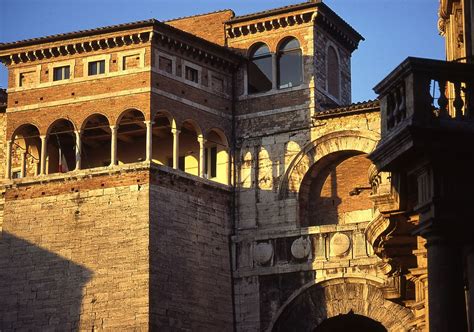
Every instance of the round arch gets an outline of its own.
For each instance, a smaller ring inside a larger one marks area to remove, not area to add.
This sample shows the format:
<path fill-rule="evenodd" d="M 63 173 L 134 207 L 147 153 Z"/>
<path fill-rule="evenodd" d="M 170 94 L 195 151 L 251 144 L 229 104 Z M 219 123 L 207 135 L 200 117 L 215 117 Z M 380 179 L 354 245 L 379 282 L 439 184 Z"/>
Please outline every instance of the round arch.
<path fill-rule="evenodd" d="M 203 133 L 200 126 L 199 125 L 195 120 L 191 119 L 186 119 L 180 123 L 179 129 L 182 130 L 186 128 L 189 129 L 191 128 L 189 127 L 190 125 L 195 132 L 196 132 L 197 136 L 199 136 L 203 137 Z"/>
<path fill-rule="evenodd" d="M 159 111 L 155 111 L 152 115 L 152 121 L 155 121 L 156 118 L 161 115 L 167 118 L 168 121 L 172 128 L 176 129 L 177 127 L 176 121 L 174 117 L 169 111 L 165 110 L 157 110 Z"/>
<path fill-rule="evenodd" d="M 106 114 L 98 112 L 99 113 L 93 113 L 89 115 L 82 121 L 81 125 L 80 130 L 83 131 L 90 120 L 94 118 L 101 118 L 106 120 L 108 127 L 112 123 L 108 116 Z M 104 122 L 105 124 L 105 121 L 101 121 Z"/>
<path fill-rule="evenodd" d="M 36 123 L 30 122 L 24 122 L 17 126 L 13 131 L 10 137 L 10 140 L 14 140 L 16 135 L 17 135 L 22 131 L 28 128 L 29 126 L 29 128 L 37 131 L 39 137 L 40 133 L 39 127 L 40 128 Z"/>
<path fill-rule="evenodd" d="M 132 113 L 133 114 L 134 112 L 137 116 L 139 112 L 142 118 L 143 116 L 143 122 L 146 118 L 146 116 L 144 112 L 137 108 L 133 107 L 130 107 L 125 109 L 120 113 L 115 122 L 115 125 L 118 127 L 122 121 L 124 117 Z"/>
<path fill-rule="evenodd" d="M 275 50 L 276 48 L 277 52 L 280 50 L 282 45 L 287 42 L 291 40 L 295 40 L 297 41 L 300 48 L 301 48 L 301 43 L 299 39 L 295 36 L 291 35 L 288 35 L 279 40 L 277 44 Z"/>
<path fill-rule="evenodd" d="M 379 323 L 389 331 L 406 330 L 414 318 L 413 313 L 407 308 L 385 299 L 380 282 L 365 278 L 347 277 L 325 280 L 320 282 L 316 281 L 310 282 L 294 292 L 275 314 L 267 330 L 275 332 L 293 330 L 312 331 L 328 319 L 341 315 L 354 314 L 366 317 Z"/>
<path fill-rule="evenodd" d="M 46 133 L 47 137 L 48 136 L 52 133 L 51 132 L 59 123 L 64 122 L 70 123 L 72 125 L 72 129 L 75 131 L 77 130 L 77 126 L 71 119 L 63 118 L 59 118 L 55 120 L 48 126 Z"/>
<path fill-rule="evenodd" d="M 347 151 L 356 151 L 367 154 L 373 151 L 375 148 L 380 136 L 374 132 L 364 131 L 346 130 L 327 134 L 309 143 L 293 158 L 284 175 L 278 189 L 280 199 L 284 199 L 292 195 L 295 196 L 299 193 L 302 180 L 306 174 L 314 164 L 326 156 L 333 153 Z"/>

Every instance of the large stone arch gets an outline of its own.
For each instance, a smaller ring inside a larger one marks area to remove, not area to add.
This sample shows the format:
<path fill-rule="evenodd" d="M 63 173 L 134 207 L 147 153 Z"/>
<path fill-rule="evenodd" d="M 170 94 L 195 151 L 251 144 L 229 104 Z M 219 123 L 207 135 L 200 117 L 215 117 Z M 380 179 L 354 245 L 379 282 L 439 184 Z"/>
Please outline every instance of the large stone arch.
<path fill-rule="evenodd" d="M 299 192 L 301 181 L 310 168 L 317 162 L 326 156 L 337 152 L 348 151 L 356 151 L 367 154 L 371 152 L 375 149 L 377 143 L 380 138 L 379 134 L 368 131 L 344 130 L 327 134 L 307 144 L 294 158 L 287 169 L 279 186 L 279 198 L 282 199 L 294 196 Z"/>
<path fill-rule="evenodd" d="M 385 299 L 379 283 L 371 279 L 351 277 L 345 277 L 316 282 L 308 283 L 295 292 L 282 306 L 275 315 L 267 330 L 275 332 L 286 331 L 306 331 L 311 332 L 326 319 L 351 313 L 367 317 L 382 324 L 389 331 L 408 331 L 414 316 L 409 309 Z"/>

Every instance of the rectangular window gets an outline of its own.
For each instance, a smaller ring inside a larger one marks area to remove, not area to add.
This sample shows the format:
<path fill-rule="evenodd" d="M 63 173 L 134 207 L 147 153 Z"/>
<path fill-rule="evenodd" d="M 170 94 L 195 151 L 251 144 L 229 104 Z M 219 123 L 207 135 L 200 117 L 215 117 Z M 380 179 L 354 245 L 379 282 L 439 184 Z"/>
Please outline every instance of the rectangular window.
<path fill-rule="evenodd" d="M 98 61 L 93 61 L 88 63 L 88 75 L 91 76 L 105 73 L 105 60 L 100 60 Z"/>
<path fill-rule="evenodd" d="M 170 74 L 172 74 L 172 60 L 168 58 L 161 56 L 159 56 L 159 61 L 158 65 L 159 69 Z"/>
<path fill-rule="evenodd" d="M 211 86 L 213 91 L 220 92 L 224 92 L 224 83 L 223 79 L 212 76 Z"/>
<path fill-rule="evenodd" d="M 198 70 L 187 66 L 185 68 L 185 79 L 186 79 L 193 82 L 197 83 L 199 82 L 198 75 Z"/>
<path fill-rule="evenodd" d="M 20 87 L 29 86 L 33 85 L 35 82 L 35 76 L 36 72 L 34 71 L 30 71 L 32 72 L 26 72 L 20 73 L 19 81 L 19 85 Z"/>
<path fill-rule="evenodd" d="M 17 179 L 21 178 L 21 171 L 12 171 L 12 179 Z"/>
<path fill-rule="evenodd" d="M 140 65 L 140 58 L 139 54 L 134 54 L 136 55 L 125 56 L 123 57 L 123 61 L 122 66 L 123 64 L 123 70 L 131 69 L 134 68 L 138 68 Z"/>
<path fill-rule="evenodd" d="M 65 80 L 70 78 L 70 66 L 61 66 L 63 67 L 59 67 L 53 68 L 53 81 Z"/>

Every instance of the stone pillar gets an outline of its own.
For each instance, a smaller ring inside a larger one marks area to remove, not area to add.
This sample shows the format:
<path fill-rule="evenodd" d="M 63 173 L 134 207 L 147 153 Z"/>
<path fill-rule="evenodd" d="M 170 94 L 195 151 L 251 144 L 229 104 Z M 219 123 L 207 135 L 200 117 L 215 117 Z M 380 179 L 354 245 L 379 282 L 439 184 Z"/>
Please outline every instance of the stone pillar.
<path fill-rule="evenodd" d="M 12 146 L 13 142 L 11 141 L 7 141 L 6 153 L 7 161 L 5 177 L 7 179 L 11 179 L 11 171 L 12 155 L 11 157 L 12 151 Z"/>
<path fill-rule="evenodd" d="M 75 170 L 80 170 L 81 168 L 81 151 L 82 147 L 81 136 L 81 131 L 75 131 L 75 137 L 76 149 L 75 153 L 76 163 Z"/>
<path fill-rule="evenodd" d="M 228 185 L 233 185 L 232 180 L 233 180 L 232 169 L 232 161 L 231 157 L 230 149 L 227 148 L 226 151 L 227 155 L 227 159 L 226 172 L 227 170 L 226 180 Z"/>
<path fill-rule="evenodd" d="M 275 90 L 278 88 L 278 80 L 277 73 L 278 75 L 277 64 L 278 59 L 276 54 L 273 53 L 272 56 L 272 89 Z"/>
<path fill-rule="evenodd" d="M 40 175 L 46 175 L 46 171 L 47 145 L 47 136 L 45 135 L 41 135 L 40 137 L 41 141 L 41 145 L 40 164 Z"/>
<path fill-rule="evenodd" d="M 20 177 L 23 178 L 26 176 L 26 159 L 27 151 L 22 151 L 21 156 L 21 162 Z"/>
<path fill-rule="evenodd" d="M 171 131 L 173 135 L 173 167 L 174 169 L 178 169 L 179 167 L 179 138 L 180 130 L 176 129 L 177 128 L 172 128 Z"/>
<path fill-rule="evenodd" d="M 464 286 L 463 277 L 463 250 L 459 245 L 446 239 L 442 231 L 429 231 L 421 233 L 427 240 L 426 246 L 427 250 L 428 268 L 429 320 L 429 328 L 430 332 L 440 332 L 463 331 L 467 331 L 467 323 Z"/>
<path fill-rule="evenodd" d="M 146 127 L 146 158 L 145 160 L 149 162 L 150 161 L 152 160 L 152 128 L 153 122 L 151 121 L 145 121 Z"/>
<path fill-rule="evenodd" d="M 199 135 L 197 139 L 199 143 L 199 173 L 198 171 L 199 177 L 205 177 L 205 167 L 204 167 L 206 162 L 205 159 L 205 146 L 204 146 L 206 141 L 202 135 Z"/>
<path fill-rule="evenodd" d="M 112 125 L 110 126 L 111 132 L 111 161 L 110 166 L 115 166 L 117 163 L 117 127 L 116 125 Z"/>

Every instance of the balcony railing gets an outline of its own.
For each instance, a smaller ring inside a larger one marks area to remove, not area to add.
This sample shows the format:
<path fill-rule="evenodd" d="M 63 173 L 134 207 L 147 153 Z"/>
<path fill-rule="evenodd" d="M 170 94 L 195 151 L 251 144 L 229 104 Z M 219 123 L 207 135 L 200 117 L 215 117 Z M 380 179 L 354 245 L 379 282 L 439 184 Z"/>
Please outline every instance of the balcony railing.
<path fill-rule="evenodd" d="M 375 87 L 374 91 L 379 94 L 382 116 L 382 140 L 405 127 L 410 126 L 432 128 L 450 127 L 462 129 L 463 128 L 474 129 L 474 64 L 458 63 L 410 57 L 403 62 Z"/>

